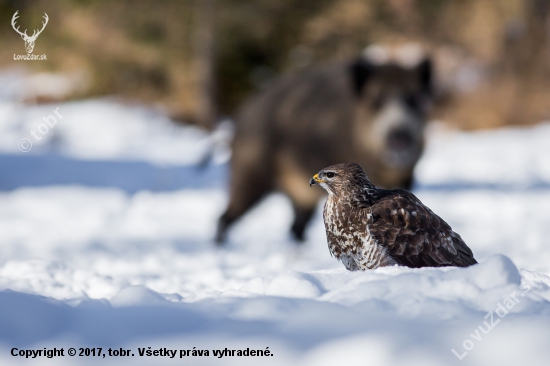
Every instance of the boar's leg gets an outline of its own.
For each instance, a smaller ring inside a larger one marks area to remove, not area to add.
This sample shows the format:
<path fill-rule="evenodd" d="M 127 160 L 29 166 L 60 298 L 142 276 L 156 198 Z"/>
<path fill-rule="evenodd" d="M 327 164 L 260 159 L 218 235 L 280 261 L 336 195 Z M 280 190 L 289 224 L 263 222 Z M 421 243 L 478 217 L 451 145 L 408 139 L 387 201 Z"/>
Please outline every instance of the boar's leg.
<path fill-rule="evenodd" d="M 219 219 L 215 241 L 220 245 L 226 240 L 226 235 L 229 227 L 265 196 L 268 192 L 267 187 L 255 185 L 257 186 L 244 186 L 240 188 L 238 192 L 232 192 L 229 204 L 226 210 Z"/>
<path fill-rule="evenodd" d="M 287 151 L 282 151 L 277 158 L 278 171 L 279 171 L 277 188 L 287 195 L 291 200 L 295 216 L 294 221 L 291 228 L 291 232 L 296 240 L 301 243 L 304 239 L 304 232 L 316 208 L 318 201 L 324 194 L 319 190 L 311 189 L 309 185 L 310 172 L 315 171 L 316 167 L 311 167 L 305 164 L 302 164 L 295 160 L 295 155 Z"/>
<path fill-rule="evenodd" d="M 304 237 L 305 230 L 315 210 L 315 205 L 311 207 L 304 207 L 293 203 L 294 212 L 295 216 L 294 221 L 291 228 L 291 231 L 295 239 L 299 242 L 303 242 L 305 238 Z"/>
<path fill-rule="evenodd" d="M 245 149 L 241 148 L 237 148 L 234 154 L 232 165 L 232 175 L 229 205 L 218 221 L 218 226 L 215 240 L 220 246 L 225 241 L 227 232 L 231 225 L 249 210 L 253 206 L 273 190 L 273 176 L 269 167 L 268 161 L 262 159 L 261 155 L 257 154 L 245 154 Z"/>

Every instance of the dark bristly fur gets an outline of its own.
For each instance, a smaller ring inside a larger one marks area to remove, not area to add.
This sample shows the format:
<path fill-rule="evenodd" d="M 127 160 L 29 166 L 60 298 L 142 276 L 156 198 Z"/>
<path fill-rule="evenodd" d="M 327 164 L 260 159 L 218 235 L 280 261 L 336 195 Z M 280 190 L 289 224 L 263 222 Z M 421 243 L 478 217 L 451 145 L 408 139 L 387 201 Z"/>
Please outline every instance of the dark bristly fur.
<path fill-rule="evenodd" d="M 342 261 L 348 270 L 362 270 L 397 264 L 410 267 L 470 266 L 477 263 L 472 252 L 462 239 L 446 222 L 427 207 L 412 193 L 401 189 L 387 190 L 378 188 L 370 182 L 361 166 L 352 163 L 334 165 L 321 170 L 309 183 L 323 186 L 329 194 L 324 211 L 324 219 L 329 249 L 332 255 Z"/>
<path fill-rule="evenodd" d="M 411 187 L 413 168 L 423 152 L 426 115 L 431 97 L 431 62 L 428 57 L 411 69 L 394 63 L 375 64 L 362 57 L 354 59 L 316 67 L 282 77 L 244 103 L 235 119 L 235 137 L 232 144 L 230 198 L 227 208 L 219 220 L 216 239 L 220 245 L 225 241 L 228 229 L 261 200 L 274 191 L 282 192 L 290 198 L 294 212 L 294 220 L 291 231 L 297 241 L 303 241 L 306 227 L 324 193 L 319 190 L 310 190 L 301 183 L 313 172 L 339 161 L 356 161 L 364 166 L 373 183 L 385 188 L 407 188 Z"/>

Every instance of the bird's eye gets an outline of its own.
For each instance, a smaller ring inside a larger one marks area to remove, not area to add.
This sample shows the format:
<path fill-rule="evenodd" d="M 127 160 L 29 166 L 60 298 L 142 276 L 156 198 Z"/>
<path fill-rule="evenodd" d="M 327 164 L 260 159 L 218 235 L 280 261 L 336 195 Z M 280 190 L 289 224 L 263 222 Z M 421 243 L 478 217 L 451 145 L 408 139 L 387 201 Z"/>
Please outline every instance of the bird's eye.
<path fill-rule="evenodd" d="M 326 172 L 326 177 L 329 178 L 333 178 L 335 175 L 336 174 L 332 172 L 328 172 L 327 174 Z"/>

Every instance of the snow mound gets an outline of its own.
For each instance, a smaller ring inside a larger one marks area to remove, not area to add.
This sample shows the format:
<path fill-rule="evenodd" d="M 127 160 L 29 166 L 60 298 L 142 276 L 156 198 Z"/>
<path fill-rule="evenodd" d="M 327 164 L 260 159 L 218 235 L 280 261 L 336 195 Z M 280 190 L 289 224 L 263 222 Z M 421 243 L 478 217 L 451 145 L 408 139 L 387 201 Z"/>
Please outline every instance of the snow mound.
<path fill-rule="evenodd" d="M 241 349 L 260 343 L 260 348 L 268 347 L 278 357 L 269 364 L 329 365 L 335 362 L 348 362 L 352 365 L 361 365 L 366 356 L 382 365 L 408 365 L 407 357 L 414 357 L 413 363 L 433 365 L 451 364 L 457 360 L 452 349 L 477 364 L 488 357 L 492 358 L 496 341 L 516 344 L 513 349 L 501 349 L 497 358 L 510 357 L 509 361 L 520 360 L 519 354 L 530 352 L 534 364 L 542 365 L 549 353 L 539 340 L 541 324 L 550 325 L 548 299 L 548 277 L 521 276 L 512 262 L 506 256 L 496 255 L 479 264 L 468 268 L 436 268 L 414 269 L 395 267 L 360 273 L 332 270 L 281 274 L 268 281 L 254 278 L 239 287 L 241 296 L 228 295 L 223 291 L 208 299 L 188 302 L 183 298 L 167 294 L 161 294 L 143 286 L 125 286 L 110 301 L 85 299 L 70 306 L 64 302 L 8 290 L 0 292 L 0 304 L 4 311 L 0 311 L 0 341 L 8 347 L 24 347 L 39 344 L 46 347 L 62 344 L 67 346 L 134 349 L 155 344 L 180 350 L 184 347 L 214 350 L 238 344 Z M 506 325 L 484 333 L 477 330 L 488 318 L 489 313 Z M 472 330 L 486 342 L 475 344 L 478 349 L 461 348 L 466 340 L 471 340 Z M 219 361 L 216 357 L 200 359 L 205 364 L 213 364 Z M 225 359 L 223 364 L 239 364 L 239 359 Z M 143 359 L 131 358 L 132 363 L 148 363 Z M 115 364 L 121 360 L 111 359 L 104 362 Z M 228 332 L 238 336 L 227 338 Z"/>

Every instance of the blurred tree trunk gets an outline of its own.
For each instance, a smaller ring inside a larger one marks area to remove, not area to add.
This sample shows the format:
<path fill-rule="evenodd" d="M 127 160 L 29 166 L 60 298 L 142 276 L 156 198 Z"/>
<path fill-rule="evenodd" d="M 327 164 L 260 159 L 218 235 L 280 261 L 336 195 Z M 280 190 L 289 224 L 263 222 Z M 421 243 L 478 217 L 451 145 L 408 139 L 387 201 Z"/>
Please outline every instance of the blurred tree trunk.
<path fill-rule="evenodd" d="M 196 73 L 195 78 L 197 94 L 196 123 L 208 129 L 213 127 L 216 119 L 217 109 L 215 105 L 214 63 L 215 61 L 215 34 L 214 36 L 216 0 L 195 0 L 195 27 L 193 44 L 196 64 L 195 69 Z"/>
<path fill-rule="evenodd" d="M 524 119 L 539 120 L 549 117 L 548 100 L 548 87 L 550 80 L 550 0 L 525 0 L 525 23 L 509 24 L 506 34 L 505 47 L 505 53 L 502 59 L 503 65 L 504 78 L 511 77 L 515 79 L 517 84 L 515 92 L 516 100 L 510 123 L 522 123 Z"/>

